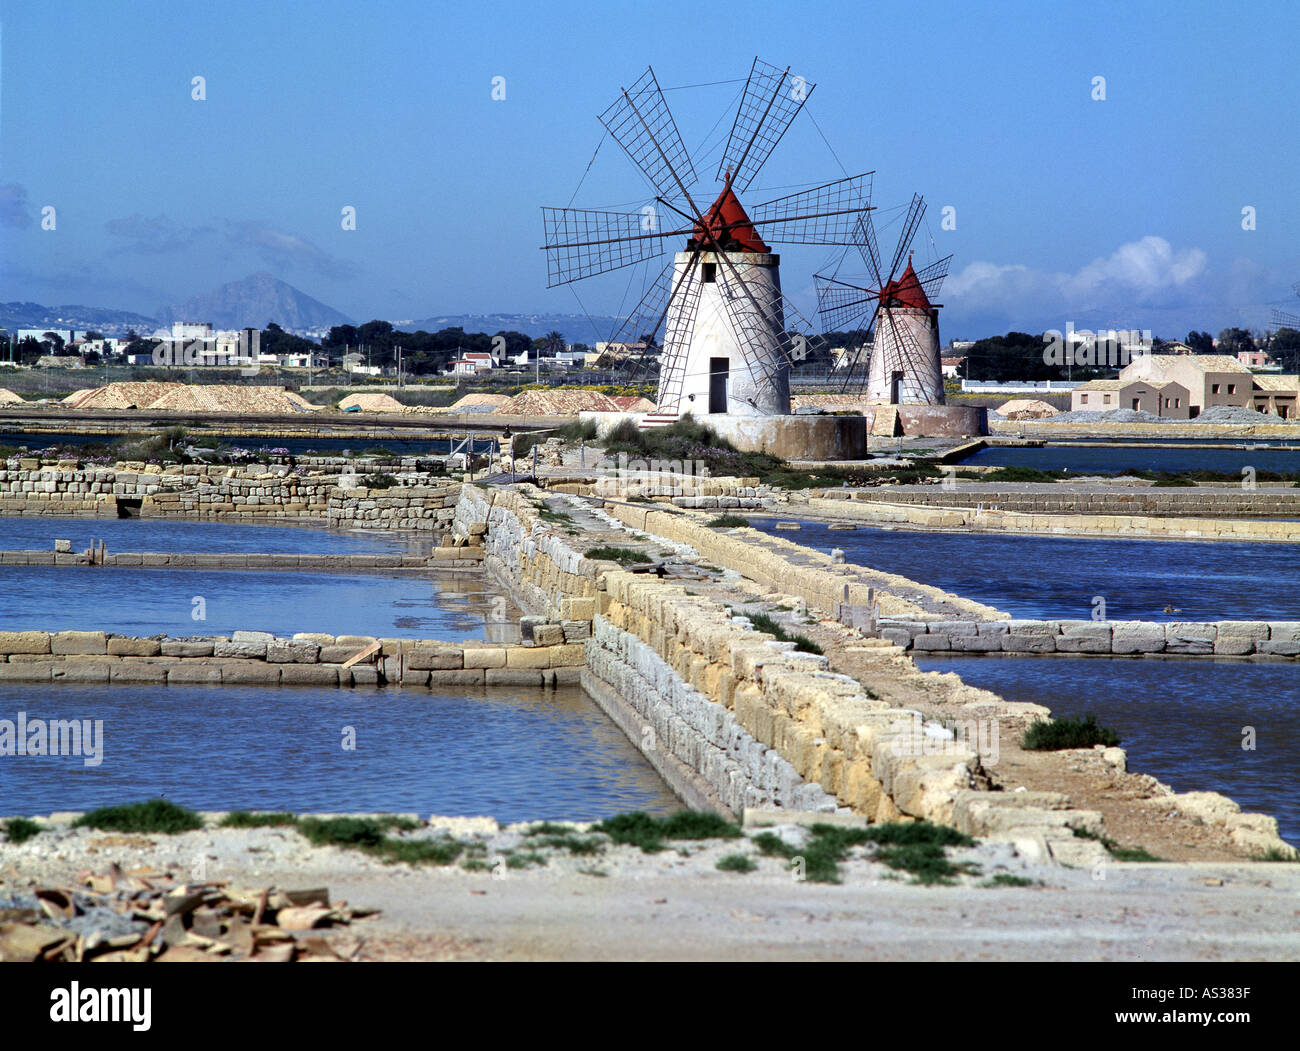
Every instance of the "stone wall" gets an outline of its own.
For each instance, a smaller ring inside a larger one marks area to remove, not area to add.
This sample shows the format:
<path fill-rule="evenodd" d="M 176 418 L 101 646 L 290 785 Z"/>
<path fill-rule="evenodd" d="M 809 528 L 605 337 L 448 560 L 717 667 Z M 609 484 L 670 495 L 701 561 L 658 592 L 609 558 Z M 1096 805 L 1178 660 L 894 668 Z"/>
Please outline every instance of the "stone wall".
<path fill-rule="evenodd" d="M 455 530 L 459 534 L 487 525 L 484 563 L 524 607 L 559 624 L 546 626 L 569 634 L 589 625 L 584 684 L 593 698 L 687 803 L 738 816 L 745 805 L 786 806 L 834 810 L 837 804 L 817 786 L 807 784 L 769 744 L 761 744 L 731 716 L 717 698 L 702 694 L 658 653 L 654 638 L 627 629 L 608 616 L 612 603 L 609 580 L 638 577 L 649 587 L 668 588 L 654 577 L 609 571 L 609 564 L 586 559 L 540 516 L 537 501 L 542 492 L 527 484 L 508 490 L 465 485 L 456 511 Z M 538 631 L 525 616 L 524 629 Z"/>
<path fill-rule="evenodd" d="M 434 689 L 500 685 L 537 687 L 578 684 L 584 662 L 584 644 L 506 645 L 483 642 L 454 643 L 366 636 L 301 633 L 283 639 L 266 632 L 238 631 L 229 636 L 178 638 L 140 638 L 93 631 L 4 631 L 0 633 L 0 682 L 39 682 L 352 686 L 390 683 Z M 376 652 L 348 669 L 343 664 L 376 643 Z"/>
<path fill-rule="evenodd" d="M 1249 621 L 1179 622 L 1064 620 L 1006 620 L 991 622 L 881 618 L 877 625 L 882 638 L 915 652 L 1046 654 L 1097 654 L 1126 656 L 1167 654 L 1182 657 L 1253 657 L 1300 660 L 1300 621 L 1255 622 Z"/>
<path fill-rule="evenodd" d="M 977 503 L 1002 511 L 1047 514 L 1198 516 L 1300 517 L 1300 489 L 1262 484 L 1257 489 L 1192 487 L 1180 488 L 1127 487 L 1119 491 L 1083 491 L 1064 485 L 1023 486 L 1014 489 L 988 484 L 948 488 L 938 483 L 919 487 L 889 486 L 867 489 L 817 491 L 817 499 L 965 508 Z"/>
<path fill-rule="evenodd" d="M 423 570 L 433 568 L 472 568 L 481 565 L 483 548 L 468 543 L 462 546 L 440 546 L 431 548 L 428 555 L 376 554 L 372 555 L 203 552 L 172 552 L 100 553 L 93 548 L 84 552 L 40 551 L 26 550 L 0 551 L 0 566 L 92 566 L 110 568 L 162 568 L 302 570 L 327 572 L 356 571 Z"/>
<path fill-rule="evenodd" d="M 647 506 L 609 503 L 605 510 L 631 528 L 688 545 L 717 565 L 737 571 L 751 579 L 802 599 L 807 605 L 834 616 L 842 605 L 867 607 L 875 601 L 876 584 L 867 581 L 892 583 L 913 594 L 923 594 L 949 603 L 984 621 L 1006 617 L 1002 611 L 893 574 L 887 574 L 836 561 L 828 554 L 748 528 L 721 531 L 707 527 L 704 517 Z"/>
<path fill-rule="evenodd" d="M 1160 517 L 1132 514 L 1040 514 L 1002 511 L 976 505 L 973 493 L 964 494 L 965 506 L 937 507 L 872 500 L 829 499 L 814 497 L 791 500 L 785 512 L 796 516 L 800 507 L 817 518 L 874 525 L 906 525 L 924 529 L 944 529 L 1005 532 L 1021 534 L 1182 539 L 1300 542 L 1300 522 L 1251 518 Z"/>
<path fill-rule="evenodd" d="M 25 458 L 9 461 L 0 472 L 0 514 L 91 515 L 115 517 L 124 512 L 143 517 L 256 520 L 319 519 L 333 526 L 363 526 L 443 533 L 449 531 L 460 486 L 444 477 L 399 468 L 399 485 L 385 489 L 360 487 L 368 469 L 344 471 L 344 462 L 327 458 L 291 469 L 287 464 L 266 466 L 152 465 L 137 462 L 78 466 L 76 461 L 43 462 Z"/>

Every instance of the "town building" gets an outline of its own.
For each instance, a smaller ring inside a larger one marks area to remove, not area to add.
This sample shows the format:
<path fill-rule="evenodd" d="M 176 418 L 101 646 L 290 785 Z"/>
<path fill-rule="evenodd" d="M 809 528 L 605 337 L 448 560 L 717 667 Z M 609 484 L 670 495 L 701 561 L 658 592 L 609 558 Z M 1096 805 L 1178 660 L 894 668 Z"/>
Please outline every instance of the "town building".
<path fill-rule="evenodd" d="M 1079 385 L 1071 393 L 1071 411 L 1108 411 L 1122 408 L 1168 418 L 1185 420 L 1190 418 L 1191 412 L 1189 393 L 1186 387 L 1174 381 L 1155 382 L 1144 380 L 1098 379 Z"/>

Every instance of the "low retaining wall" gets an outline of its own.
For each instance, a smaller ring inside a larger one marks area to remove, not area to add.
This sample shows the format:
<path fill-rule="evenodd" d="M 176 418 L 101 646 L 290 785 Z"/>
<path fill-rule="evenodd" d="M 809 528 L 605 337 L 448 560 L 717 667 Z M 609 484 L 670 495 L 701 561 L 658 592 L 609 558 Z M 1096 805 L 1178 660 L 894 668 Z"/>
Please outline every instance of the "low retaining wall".
<path fill-rule="evenodd" d="M 1257 622 L 1253 621 L 1177 622 L 1063 620 L 947 621 L 921 621 L 881 618 L 878 627 L 881 638 L 915 652 L 1046 654 L 1092 654 L 1131 656 L 1167 654 L 1182 657 L 1264 657 L 1276 659 L 1300 659 L 1300 621 Z"/>
<path fill-rule="evenodd" d="M 1029 514 L 969 506 L 973 494 L 965 494 L 966 507 L 928 507 L 924 505 L 861 500 L 810 498 L 804 503 L 791 500 L 786 513 L 797 517 L 800 508 L 819 518 L 875 525 L 885 524 L 906 525 L 922 529 L 943 529 L 969 531 L 994 531 L 1034 535 L 1077 535 L 1110 538 L 1121 537 L 1288 542 L 1300 542 L 1300 522 L 1260 519 L 1166 518 L 1137 515 Z"/>
<path fill-rule="evenodd" d="M 483 552 L 481 546 L 433 547 L 429 555 L 388 555 L 174 552 L 103 553 L 102 557 L 93 550 L 80 552 L 36 551 L 30 550 L 0 551 L 0 566 L 90 566 L 110 568 L 163 568 L 303 570 L 314 571 L 402 570 L 424 570 L 434 568 L 470 568 L 480 566 Z"/>
<path fill-rule="evenodd" d="M 896 586 L 900 592 L 927 596 L 947 602 L 979 619 L 992 620 L 1006 616 L 999 610 L 893 574 L 889 574 L 851 564 L 834 562 L 829 554 L 746 527 L 722 531 L 708 527 L 703 517 L 646 506 L 609 503 L 605 509 L 620 521 L 637 530 L 689 545 L 715 564 L 737 571 L 753 580 L 802 599 L 809 606 L 834 616 L 846 605 L 866 608 L 875 604 L 879 587 Z"/>
<path fill-rule="evenodd" d="M 362 487 L 366 474 L 345 472 L 340 466 L 322 463 L 319 468 L 278 466 L 153 465 L 127 461 L 109 466 L 78 466 L 76 461 L 43 462 L 22 457 L 8 462 L 0 472 L 0 514 L 131 516 L 173 518 L 268 520 L 304 518 L 321 519 L 340 527 L 359 525 L 440 532 L 449 531 L 460 485 L 426 473 L 405 472 L 398 476 L 400 485 L 385 489 Z"/>
<path fill-rule="evenodd" d="M 1300 488 L 1262 485 L 1253 491 L 1236 488 L 1210 489 L 1199 487 L 1179 488 L 1125 487 L 1122 491 L 1088 492 L 1045 484 L 1040 487 L 1012 489 L 983 484 L 950 488 L 937 484 L 920 487 L 892 486 L 868 489 L 820 491 L 818 498 L 831 500 L 967 508 L 978 502 L 1001 511 L 1046 514 L 1072 513 L 1103 516 L 1135 514 L 1162 516 L 1206 516 L 1300 517 Z"/>
<path fill-rule="evenodd" d="M 509 685 L 535 687 L 578 684 L 584 660 L 582 642 L 542 646 L 507 645 L 302 633 L 285 638 L 257 631 L 238 631 L 229 636 L 182 638 L 141 638 L 94 631 L 0 631 L 0 682 L 39 682 L 354 686 L 390 683 L 431 688 Z M 376 654 L 349 668 L 342 667 L 347 661 L 377 642 Z"/>

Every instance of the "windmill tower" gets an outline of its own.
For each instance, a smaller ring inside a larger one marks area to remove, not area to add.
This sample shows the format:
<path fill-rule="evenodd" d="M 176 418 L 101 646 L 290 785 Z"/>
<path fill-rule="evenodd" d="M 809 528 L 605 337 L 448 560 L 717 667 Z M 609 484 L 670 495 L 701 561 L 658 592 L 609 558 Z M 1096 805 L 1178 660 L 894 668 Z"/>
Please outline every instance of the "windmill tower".
<path fill-rule="evenodd" d="M 867 214 L 859 222 L 854 241 L 868 270 L 868 282 L 861 285 L 832 276 L 817 275 L 819 309 L 824 325 L 832 329 L 865 328 L 870 346 L 866 371 L 866 396 L 869 401 L 888 405 L 909 404 L 943 405 L 944 395 L 939 347 L 938 304 L 933 302 L 947 273 L 951 255 L 919 271 L 913 269 L 911 244 L 926 208 L 922 197 L 915 195 L 910 205 L 888 270 L 882 270 L 871 215 Z M 844 385 L 847 390 L 860 370 L 861 347 L 850 364 Z M 906 268 L 899 272 L 905 254 L 907 258 Z"/>
<path fill-rule="evenodd" d="M 715 177 L 723 184 L 707 211 L 696 203 L 698 176 L 651 68 L 600 116 L 601 123 L 638 167 L 655 192 L 656 205 L 635 213 L 544 207 L 549 288 L 656 258 L 674 241 L 681 246 L 629 316 L 621 331 L 663 337 L 656 413 L 642 425 L 669 423 L 681 415 L 782 416 L 790 413 L 789 370 L 811 337 L 789 331 L 790 319 L 811 328 L 781 293 L 779 258 L 768 242 L 851 246 L 856 227 L 870 212 L 870 173 L 849 177 L 760 204 L 748 213 L 737 196 L 748 187 L 803 106 L 814 85 L 755 58 Z M 660 208 L 680 220 L 661 225 Z"/>

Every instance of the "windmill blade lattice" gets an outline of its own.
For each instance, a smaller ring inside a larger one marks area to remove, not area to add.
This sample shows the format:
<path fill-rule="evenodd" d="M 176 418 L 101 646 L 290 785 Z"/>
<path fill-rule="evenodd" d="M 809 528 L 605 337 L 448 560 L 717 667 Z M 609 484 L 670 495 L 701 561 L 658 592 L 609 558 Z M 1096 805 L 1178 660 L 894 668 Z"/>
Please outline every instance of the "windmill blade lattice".
<path fill-rule="evenodd" d="M 926 207 L 923 197 L 915 193 L 906 217 L 903 228 L 900 234 L 896 251 L 889 268 L 889 275 L 891 280 L 898 271 L 915 235 L 917 229 L 925 213 Z"/>
<path fill-rule="evenodd" d="M 543 206 L 546 241 L 545 249 L 548 266 L 548 288 L 617 270 L 661 255 L 664 249 L 663 238 L 681 235 L 684 231 L 658 231 L 657 218 L 647 213 L 629 213 Z"/>
<path fill-rule="evenodd" d="M 691 160 L 652 68 L 648 68 L 642 76 L 599 116 L 600 121 L 662 196 L 675 196 L 685 193 L 697 180 Z"/>
<path fill-rule="evenodd" d="M 726 172 L 731 172 L 733 184 L 738 191 L 748 187 L 803 106 L 815 85 L 790 74 L 789 66 L 783 70 L 755 57 L 716 177 L 721 180 Z"/>
<path fill-rule="evenodd" d="M 842 245 L 850 240 L 858 223 L 869 213 L 872 173 L 868 172 L 756 205 L 750 220 L 765 240 L 794 244 Z"/>
<path fill-rule="evenodd" d="M 927 299 L 932 302 L 938 294 L 943 282 L 947 275 L 953 257 L 951 254 L 915 273 L 917 279 Z"/>

